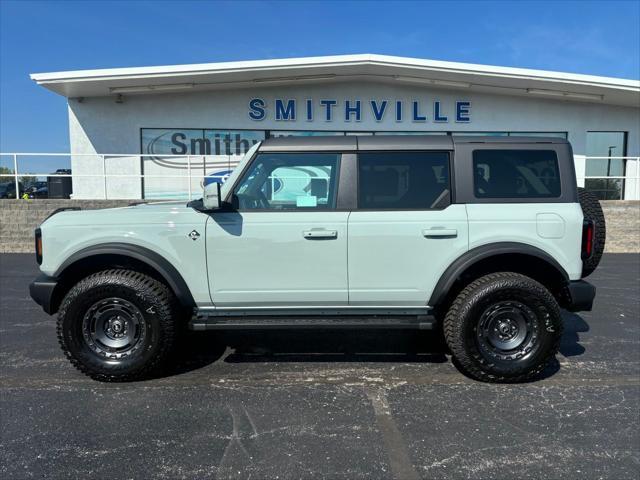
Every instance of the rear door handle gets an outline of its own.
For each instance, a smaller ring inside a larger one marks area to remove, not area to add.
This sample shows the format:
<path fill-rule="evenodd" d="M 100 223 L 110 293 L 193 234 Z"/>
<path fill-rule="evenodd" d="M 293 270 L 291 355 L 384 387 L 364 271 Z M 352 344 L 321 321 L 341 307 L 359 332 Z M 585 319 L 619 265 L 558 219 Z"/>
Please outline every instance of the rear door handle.
<path fill-rule="evenodd" d="M 303 230 L 303 237 L 310 240 L 317 239 L 328 239 L 337 238 L 338 234 L 337 230 L 332 230 L 320 228 L 318 229 Z"/>
<path fill-rule="evenodd" d="M 440 228 L 436 228 L 426 229 L 422 230 L 423 236 L 427 238 L 452 238 L 457 237 L 457 229 L 452 229 Z"/>

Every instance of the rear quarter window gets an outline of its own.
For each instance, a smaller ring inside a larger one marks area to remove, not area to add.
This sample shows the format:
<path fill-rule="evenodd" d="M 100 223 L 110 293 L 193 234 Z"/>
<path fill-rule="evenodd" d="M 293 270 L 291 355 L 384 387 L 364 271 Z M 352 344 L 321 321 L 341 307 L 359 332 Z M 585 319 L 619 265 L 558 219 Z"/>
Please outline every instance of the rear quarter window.
<path fill-rule="evenodd" d="M 555 198 L 561 196 L 561 185 L 557 154 L 552 150 L 504 150 L 477 150 L 473 151 L 474 195 L 478 198 Z"/>

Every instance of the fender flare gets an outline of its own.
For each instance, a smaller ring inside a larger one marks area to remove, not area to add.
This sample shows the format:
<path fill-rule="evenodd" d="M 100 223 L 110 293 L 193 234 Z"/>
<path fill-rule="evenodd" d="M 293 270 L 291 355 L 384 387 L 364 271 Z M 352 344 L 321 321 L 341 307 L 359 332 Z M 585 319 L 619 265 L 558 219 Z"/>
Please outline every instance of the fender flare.
<path fill-rule="evenodd" d="M 59 278 L 67 268 L 81 260 L 100 255 L 118 255 L 132 258 L 145 264 L 157 272 L 172 290 L 181 304 L 190 307 L 195 307 L 195 302 L 191 293 L 186 283 L 181 275 L 175 267 L 165 258 L 159 254 L 147 248 L 138 245 L 114 242 L 110 242 L 91 246 L 80 250 L 72 255 L 64 261 L 54 274 L 54 277 Z"/>
<path fill-rule="evenodd" d="M 565 269 L 551 256 L 539 248 L 528 244 L 513 242 L 500 242 L 484 245 L 471 249 L 453 261 L 441 276 L 434 289 L 428 304 L 429 306 L 434 307 L 444 300 L 455 282 L 463 273 L 475 264 L 480 261 L 490 257 L 506 254 L 522 254 L 532 256 L 540 259 L 555 269 L 562 277 L 564 281 L 569 282 L 569 276 Z"/>

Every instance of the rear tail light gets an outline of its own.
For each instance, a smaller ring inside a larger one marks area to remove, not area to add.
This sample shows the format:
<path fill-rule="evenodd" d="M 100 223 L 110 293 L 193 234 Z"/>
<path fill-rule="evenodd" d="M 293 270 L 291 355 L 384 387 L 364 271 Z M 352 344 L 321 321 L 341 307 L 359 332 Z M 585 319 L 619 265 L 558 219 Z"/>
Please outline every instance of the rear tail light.
<path fill-rule="evenodd" d="M 583 227 L 582 244 L 582 251 L 581 256 L 583 260 L 588 259 L 592 256 L 593 250 L 593 246 L 595 230 L 595 225 L 592 220 L 584 221 Z"/>
<path fill-rule="evenodd" d="M 42 229 L 38 228 L 35 231 L 35 246 L 36 260 L 39 266 L 40 265 L 42 264 L 42 235 L 41 230 Z"/>

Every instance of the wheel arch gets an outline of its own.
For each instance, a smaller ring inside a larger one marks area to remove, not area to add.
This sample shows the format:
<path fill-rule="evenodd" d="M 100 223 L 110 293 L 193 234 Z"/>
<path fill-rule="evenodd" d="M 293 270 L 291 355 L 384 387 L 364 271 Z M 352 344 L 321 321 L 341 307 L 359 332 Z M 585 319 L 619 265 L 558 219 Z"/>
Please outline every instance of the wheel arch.
<path fill-rule="evenodd" d="M 58 283 L 54 291 L 51 306 L 52 313 L 56 311 L 67 291 L 78 281 L 90 274 L 108 268 L 119 267 L 135 269 L 147 274 L 166 284 L 172 291 L 180 304 L 186 307 L 195 307 L 195 302 L 187 285 L 182 276 L 174 266 L 163 256 L 147 248 L 131 244 L 113 242 L 91 246 L 78 251 L 65 260 L 52 276 L 58 279 Z"/>
<path fill-rule="evenodd" d="M 539 248 L 526 244 L 514 242 L 499 242 L 480 246 L 470 250 L 451 263 L 439 279 L 429 300 L 428 305 L 437 309 L 449 305 L 466 284 L 486 274 L 501 271 L 509 271 L 526 275 L 532 278 L 548 288 L 555 297 L 560 300 L 563 288 L 569 281 L 569 276 L 565 269 L 550 255 Z"/>

